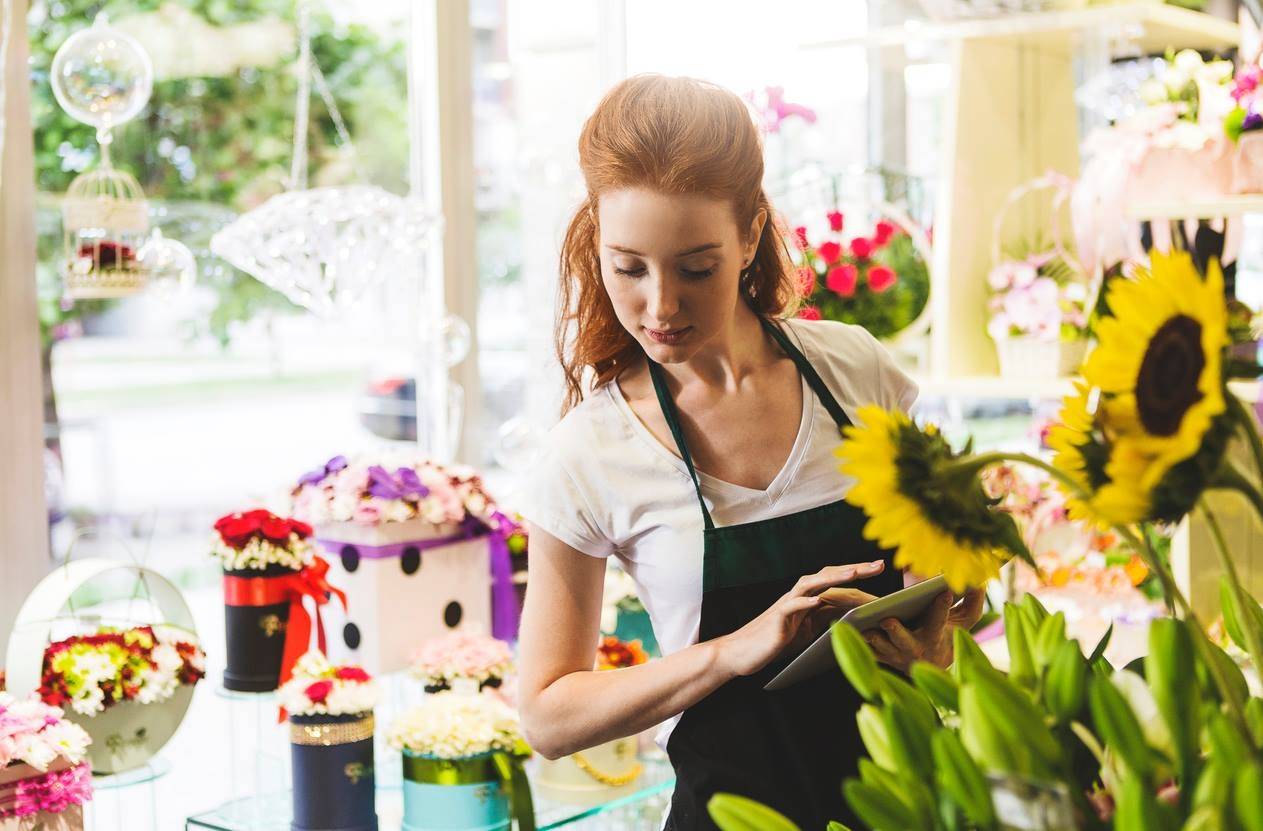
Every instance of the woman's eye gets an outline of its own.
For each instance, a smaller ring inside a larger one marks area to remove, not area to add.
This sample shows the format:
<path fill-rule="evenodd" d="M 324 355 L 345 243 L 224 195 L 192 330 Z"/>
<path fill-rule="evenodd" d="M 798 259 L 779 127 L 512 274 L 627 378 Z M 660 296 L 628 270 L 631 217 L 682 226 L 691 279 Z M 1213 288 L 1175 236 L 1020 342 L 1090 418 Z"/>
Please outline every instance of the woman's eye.
<path fill-rule="evenodd" d="M 683 275 L 688 278 L 693 279 L 704 279 L 710 276 L 714 271 L 713 266 L 712 268 L 700 270 L 690 269 L 681 269 Z"/>
<path fill-rule="evenodd" d="M 615 266 L 613 270 L 618 275 L 628 277 L 638 277 L 644 273 L 644 268 L 624 268 Z"/>

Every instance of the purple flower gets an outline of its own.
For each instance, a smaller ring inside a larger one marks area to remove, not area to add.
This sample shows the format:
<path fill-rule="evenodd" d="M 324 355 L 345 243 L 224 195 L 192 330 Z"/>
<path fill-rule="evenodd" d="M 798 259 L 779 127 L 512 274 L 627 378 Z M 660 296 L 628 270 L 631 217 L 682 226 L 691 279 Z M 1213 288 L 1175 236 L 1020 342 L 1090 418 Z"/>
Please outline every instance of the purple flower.
<path fill-rule="evenodd" d="M 317 469 L 307 473 L 300 477 L 298 481 L 298 485 L 318 485 L 327 477 L 341 470 L 345 469 L 348 465 L 347 458 L 341 454 L 330 459 L 321 469 Z"/>
<path fill-rule="evenodd" d="M 1241 128 L 1243 132 L 1257 129 L 1263 126 L 1263 115 L 1252 109 L 1244 118 Z"/>
<path fill-rule="evenodd" d="M 368 468 L 369 483 L 368 492 L 373 496 L 384 499 L 405 500 L 410 498 L 418 500 L 429 495 L 429 489 L 422 484 L 415 470 L 401 466 L 393 476 L 380 466 L 375 465 Z"/>

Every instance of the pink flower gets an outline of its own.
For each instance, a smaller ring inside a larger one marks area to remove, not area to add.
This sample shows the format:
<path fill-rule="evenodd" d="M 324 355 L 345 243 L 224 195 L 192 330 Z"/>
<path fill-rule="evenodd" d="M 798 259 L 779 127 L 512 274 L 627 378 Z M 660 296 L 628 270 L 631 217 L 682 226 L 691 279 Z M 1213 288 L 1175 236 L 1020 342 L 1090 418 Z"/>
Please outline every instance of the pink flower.
<path fill-rule="evenodd" d="M 334 685 L 333 681 L 328 679 L 323 679 L 314 682 L 307 686 L 303 693 L 315 704 L 324 704 Z"/>
<path fill-rule="evenodd" d="M 807 230 L 805 226 L 799 226 L 793 229 L 793 242 L 799 250 L 806 250 L 809 245 L 807 234 Z"/>
<path fill-rule="evenodd" d="M 836 210 L 827 212 L 827 217 L 831 231 L 838 232 L 843 231 L 844 223 L 844 217 L 841 212 Z"/>
<path fill-rule="evenodd" d="M 799 281 L 799 292 L 802 297 L 809 297 L 814 293 L 817 287 L 817 276 L 815 270 L 807 266 L 800 266 L 797 272 Z"/>
<path fill-rule="evenodd" d="M 842 247 L 837 242 L 831 241 L 827 241 L 819 246 L 817 253 L 826 265 L 831 265 L 839 260 L 842 252 Z"/>
<path fill-rule="evenodd" d="M 797 316 L 799 319 L 808 320 L 822 320 L 822 315 L 819 309 L 815 306 L 804 306 L 798 311 Z"/>
<path fill-rule="evenodd" d="M 345 680 L 363 683 L 371 680 L 371 676 L 364 670 L 360 667 L 351 665 L 338 667 L 335 672 L 335 677 L 341 680 Z"/>
<path fill-rule="evenodd" d="M 875 265 L 869 269 L 867 277 L 869 285 L 872 291 L 876 293 L 882 293 L 886 291 L 896 283 L 897 279 L 896 273 L 888 267 L 881 265 Z"/>
<path fill-rule="evenodd" d="M 839 295 L 845 297 L 854 296 L 858 275 L 858 270 L 853 264 L 845 263 L 829 270 L 826 280 L 826 284 L 829 289 Z"/>
<path fill-rule="evenodd" d="M 873 241 L 864 237 L 856 237 L 850 241 L 850 251 L 856 258 L 863 259 L 867 259 L 872 253 L 875 247 Z"/>
<path fill-rule="evenodd" d="M 898 229 L 896 225 L 885 220 L 881 220 L 876 223 L 873 241 L 877 247 L 883 247 L 893 238 Z"/>
<path fill-rule="evenodd" d="M 369 502 L 360 502 L 355 509 L 351 520 L 357 523 L 367 525 L 375 525 L 381 523 L 381 511 L 377 506 Z"/>
<path fill-rule="evenodd" d="M 1012 289 L 1003 298 L 1003 309 L 1012 326 L 1025 333 L 1050 339 L 1056 337 L 1061 323 L 1061 313 L 1059 305 L 1059 290 L 1055 281 L 1046 277 L 1039 277 L 1026 289 Z"/>

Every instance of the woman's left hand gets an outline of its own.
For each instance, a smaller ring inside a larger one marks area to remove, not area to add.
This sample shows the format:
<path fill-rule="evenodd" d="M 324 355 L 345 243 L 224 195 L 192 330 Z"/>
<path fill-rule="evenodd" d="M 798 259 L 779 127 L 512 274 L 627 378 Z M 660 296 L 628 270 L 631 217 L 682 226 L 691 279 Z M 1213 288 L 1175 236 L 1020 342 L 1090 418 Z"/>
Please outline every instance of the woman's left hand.
<path fill-rule="evenodd" d="M 953 607 L 954 595 L 950 592 L 941 593 L 927 612 L 920 626 L 910 630 L 894 617 L 883 620 L 879 627 L 866 631 L 864 636 L 880 662 L 906 674 L 914 662 L 925 661 L 945 669 L 953 660 L 953 629 L 958 628 L 970 628 L 980 619 L 983 609 L 984 593 L 982 589 L 969 589 L 961 602 Z"/>

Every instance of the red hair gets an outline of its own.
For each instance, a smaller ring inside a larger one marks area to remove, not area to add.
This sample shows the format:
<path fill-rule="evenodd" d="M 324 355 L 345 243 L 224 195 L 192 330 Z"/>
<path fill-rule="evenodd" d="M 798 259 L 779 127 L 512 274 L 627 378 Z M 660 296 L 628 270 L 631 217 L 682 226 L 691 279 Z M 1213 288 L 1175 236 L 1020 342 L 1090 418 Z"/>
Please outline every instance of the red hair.
<path fill-rule="evenodd" d="M 596 387 L 609 382 L 644 353 L 635 339 L 620 323 L 601 279 L 597 198 L 606 190 L 641 186 L 666 194 L 701 194 L 729 201 L 740 229 L 749 228 L 760 209 L 768 213 L 752 263 L 742 274 L 739 290 L 752 310 L 762 318 L 782 317 L 797 302 L 797 291 L 785 242 L 762 185 L 764 171 L 762 142 L 750 111 L 738 96 L 717 86 L 689 78 L 641 75 L 626 79 L 610 90 L 584 125 L 579 141 L 579 160 L 588 193 L 569 224 L 561 249 L 559 307 L 555 342 L 567 385 L 563 412 L 584 398 L 583 375 L 590 366 Z"/>

